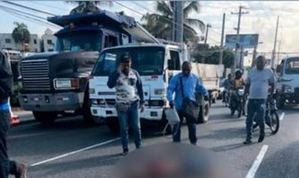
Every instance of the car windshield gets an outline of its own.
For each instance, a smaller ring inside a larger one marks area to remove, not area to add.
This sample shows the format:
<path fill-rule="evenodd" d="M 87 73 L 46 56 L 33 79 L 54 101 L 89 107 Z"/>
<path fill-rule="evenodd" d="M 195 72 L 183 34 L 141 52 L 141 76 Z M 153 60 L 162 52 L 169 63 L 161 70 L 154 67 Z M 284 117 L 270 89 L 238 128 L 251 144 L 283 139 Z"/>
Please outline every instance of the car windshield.
<path fill-rule="evenodd" d="M 285 66 L 286 66 L 285 73 L 288 74 L 299 74 L 299 58 L 292 58 L 288 60 L 287 59 Z"/>
<path fill-rule="evenodd" d="M 163 73 L 164 55 L 164 48 L 160 47 L 129 47 L 131 48 L 127 48 L 115 49 L 107 50 L 101 54 L 99 59 L 93 71 L 93 75 L 96 76 L 106 76 L 115 71 L 117 66 L 119 62 L 119 59 L 121 55 L 128 52 L 131 55 L 132 59 L 132 68 L 138 71 L 140 75 L 159 75 Z"/>
<path fill-rule="evenodd" d="M 68 52 L 87 51 L 97 51 L 101 50 L 101 34 L 100 32 L 96 32 L 90 31 L 92 32 L 75 32 L 64 34 L 57 35 L 58 40 L 57 38 L 56 50 L 60 52 Z"/>

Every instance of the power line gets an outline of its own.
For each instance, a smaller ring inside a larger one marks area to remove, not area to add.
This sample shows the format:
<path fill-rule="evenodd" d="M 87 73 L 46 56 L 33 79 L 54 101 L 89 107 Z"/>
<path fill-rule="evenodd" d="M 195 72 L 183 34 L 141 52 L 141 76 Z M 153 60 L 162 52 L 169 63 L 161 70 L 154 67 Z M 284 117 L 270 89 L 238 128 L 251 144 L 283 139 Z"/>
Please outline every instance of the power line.
<path fill-rule="evenodd" d="M 7 7 L 1 6 L 0 5 L 0 9 L 16 17 L 27 20 L 27 21 L 31 21 L 32 22 L 41 24 L 51 26 L 57 28 L 59 27 L 53 25 L 53 24 L 48 23 L 39 19 L 37 19 L 31 16 L 25 15 L 23 14 L 25 13 L 21 13 L 10 9 L 5 8 Z"/>
<path fill-rule="evenodd" d="M 29 13 L 15 9 L 8 7 L 0 5 L 1 8 L 3 8 L 13 11 L 21 13 L 32 16 L 33 17 L 44 20 L 48 20 L 46 18 L 39 16 Z"/>
<path fill-rule="evenodd" d="M 57 16 L 56 15 L 46 11 L 40 10 L 26 6 L 12 2 L 8 1 L 2 1 L 2 2 L 12 5 L 27 9 L 37 12 L 53 16 Z"/>
<path fill-rule="evenodd" d="M 144 14 L 140 13 L 141 12 L 136 11 L 133 9 L 127 6 L 122 4 L 122 3 L 115 1 L 113 2 L 117 4 L 118 4 L 118 5 L 126 8 L 137 14 L 142 16 L 143 18 Z"/>
<path fill-rule="evenodd" d="M 134 2 L 137 6 L 141 7 L 149 12 L 156 14 L 157 13 L 147 8 L 142 5 L 138 4 L 140 3 Z M 167 21 L 173 24 L 174 25 L 176 25 L 176 23 L 171 20 L 170 20 L 167 18 L 161 15 L 161 17 L 165 19 Z M 189 29 L 184 26 L 183 28 L 186 30 L 187 30 L 193 33 L 193 31 Z"/>

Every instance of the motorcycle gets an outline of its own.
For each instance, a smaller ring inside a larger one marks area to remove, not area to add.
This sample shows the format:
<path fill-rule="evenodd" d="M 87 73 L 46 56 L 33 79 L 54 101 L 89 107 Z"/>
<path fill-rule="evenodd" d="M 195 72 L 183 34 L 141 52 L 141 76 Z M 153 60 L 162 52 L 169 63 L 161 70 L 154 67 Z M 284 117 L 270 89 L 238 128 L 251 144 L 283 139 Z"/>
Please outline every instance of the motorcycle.
<path fill-rule="evenodd" d="M 239 88 L 237 89 L 232 91 L 231 93 L 230 104 L 231 116 L 233 116 L 237 110 L 238 113 L 238 118 L 239 118 L 243 115 L 245 115 L 245 104 L 246 100 L 245 95 L 245 89 L 243 88 Z"/>

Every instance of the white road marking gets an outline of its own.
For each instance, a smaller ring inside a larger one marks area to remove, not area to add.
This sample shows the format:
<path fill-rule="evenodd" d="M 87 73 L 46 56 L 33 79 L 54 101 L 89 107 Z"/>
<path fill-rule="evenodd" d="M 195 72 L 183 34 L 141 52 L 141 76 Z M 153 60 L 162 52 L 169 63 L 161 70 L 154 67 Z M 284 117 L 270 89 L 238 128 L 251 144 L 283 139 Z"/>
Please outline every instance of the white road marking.
<path fill-rule="evenodd" d="M 260 165 L 261 164 L 264 157 L 269 147 L 268 145 L 264 145 L 261 150 L 259 154 L 254 162 L 247 175 L 246 174 L 246 178 L 254 178 L 257 171 Z"/>
<path fill-rule="evenodd" d="M 80 152 L 86 151 L 94 148 L 108 144 L 114 142 L 118 140 L 120 140 L 120 138 L 114 138 L 116 139 L 111 139 L 97 144 L 93 145 L 77 150 L 67 153 L 51 158 L 40 162 L 35 163 L 30 165 L 30 167 L 38 166 L 42 164 L 43 164 L 53 161 L 66 157 L 76 154 Z"/>
<path fill-rule="evenodd" d="M 280 115 L 279 120 L 282 121 L 283 120 L 285 116 L 285 112 L 284 112 Z"/>

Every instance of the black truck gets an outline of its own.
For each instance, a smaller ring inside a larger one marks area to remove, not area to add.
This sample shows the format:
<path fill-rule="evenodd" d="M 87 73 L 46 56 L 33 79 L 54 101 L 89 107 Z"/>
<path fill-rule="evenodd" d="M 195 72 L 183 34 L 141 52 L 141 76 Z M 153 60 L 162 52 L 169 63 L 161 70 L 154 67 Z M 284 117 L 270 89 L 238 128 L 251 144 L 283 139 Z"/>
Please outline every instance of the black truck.
<path fill-rule="evenodd" d="M 49 17 L 48 21 L 63 27 L 55 35 L 57 38 L 55 52 L 47 53 L 41 53 L 23 58 L 21 62 L 21 68 L 22 88 L 20 92 L 19 99 L 22 108 L 33 112 L 35 119 L 41 123 L 48 125 L 54 122 L 58 115 L 77 114 L 83 114 L 84 118 L 87 123 L 93 123 L 94 121 L 90 112 L 88 81 L 90 73 L 98 57 L 99 52 L 104 48 L 113 46 L 122 45 L 129 43 L 142 41 L 145 42 L 153 42 L 155 39 L 149 34 L 131 17 L 127 16 L 122 13 L 115 13 L 107 11 L 92 12 L 94 13 L 77 14 Z"/>

